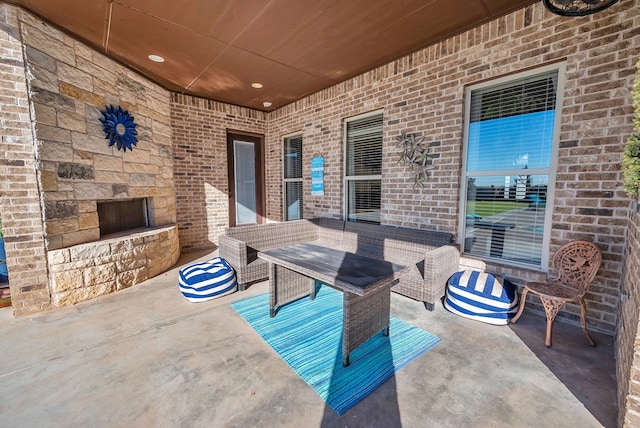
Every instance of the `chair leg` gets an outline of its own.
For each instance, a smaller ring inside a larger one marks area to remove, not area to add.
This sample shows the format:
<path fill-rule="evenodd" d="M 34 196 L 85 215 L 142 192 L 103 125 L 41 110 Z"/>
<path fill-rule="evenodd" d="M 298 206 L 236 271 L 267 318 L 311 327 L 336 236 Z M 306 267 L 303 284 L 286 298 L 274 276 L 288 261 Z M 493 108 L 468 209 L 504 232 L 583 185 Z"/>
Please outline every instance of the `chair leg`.
<path fill-rule="evenodd" d="M 590 346 L 595 347 L 596 345 L 595 341 L 591 338 L 587 330 L 586 321 L 586 306 L 585 302 L 583 298 L 580 299 L 581 313 L 581 326 L 584 334 Z"/>
<path fill-rule="evenodd" d="M 545 310 L 547 322 L 546 329 L 545 346 L 549 348 L 552 346 L 551 338 L 552 336 L 552 329 L 553 323 L 558 312 L 563 307 L 565 303 L 563 300 L 548 296 L 540 295 L 540 298 L 543 304 Z"/>
<path fill-rule="evenodd" d="M 529 289 L 525 286 L 522 293 L 518 311 L 515 316 L 511 319 L 511 323 L 514 323 L 518 321 L 524 310 L 526 300 L 526 296 L 529 290 Z"/>

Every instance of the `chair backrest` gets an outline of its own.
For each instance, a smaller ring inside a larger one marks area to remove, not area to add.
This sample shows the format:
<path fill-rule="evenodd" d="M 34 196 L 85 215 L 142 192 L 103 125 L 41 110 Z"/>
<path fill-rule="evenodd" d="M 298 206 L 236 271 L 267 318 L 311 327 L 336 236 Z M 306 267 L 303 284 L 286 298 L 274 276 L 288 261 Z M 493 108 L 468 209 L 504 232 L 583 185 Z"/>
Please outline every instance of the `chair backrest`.
<path fill-rule="evenodd" d="M 578 240 L 567 243 L 560 247 L 554 254 L 552 262 L 552 266 L 558 275 L 558 281 L 564 285 L 583 292 L 584 293 L 589 285 L 595 277 L 602 261 L 602 255 L 599 248 L 591 242 Z"/>

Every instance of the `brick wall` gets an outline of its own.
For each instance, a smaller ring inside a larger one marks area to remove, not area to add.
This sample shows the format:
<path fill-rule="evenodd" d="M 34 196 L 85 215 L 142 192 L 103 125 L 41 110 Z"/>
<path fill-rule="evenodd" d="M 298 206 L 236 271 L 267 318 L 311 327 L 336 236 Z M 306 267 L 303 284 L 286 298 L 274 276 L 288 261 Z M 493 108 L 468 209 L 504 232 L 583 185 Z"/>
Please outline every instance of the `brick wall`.
<path fill-rule="evenodd" d="M 0 127 L 2 131 L 0 138 L 0 212 L 4 233 L 13 309 L 15 315 L 23 315 L 49 308 L 50 299 L 47 284 L 47 270 L 37 175 L 35 165 L 34 143 L 31 122 L 22 46 L 17 9 L 0 2 L 0 89 Z"/>
<path fill-rule="evenodd" d="M 299 131 L 303 136 L 305 191 L 304 216 L 328 215 L 342 216 L 343 119 L 380 108 L 384 110 L 382 223 L 457 232 L 463 123 L 464 88 L 470 85 L 560 61 L 567 63 L 560 144 L 550 253 L 569 240 L 584 239 L 595 241 L 603 251 L 603 265 L 587 296 L 589 327 L 609 332 L 615 329 L 623 257 L 626 220 L 631 202 L 625 195 L 621 185 L 620 158 L 626 136 L 631 132 L 630 86 L 636 60 L 640 54 L 638 0 L 618 4 L 602 13 L 583 18 L 562 18 L 550 13 L 538 3 L 422 50 L 277 110 L 269 116 L 267 143 L 267 185 L 269 189 L 268 209 L 275 221 L 282 218 L 281 170 L 282 136 Z M 423 189 L 414 190 L 406 168 L 399 165 L 395 137 L 403 131 L 423 133 L 437 159 L 429 180 Z M 310 197 L 309 159 L 315 152 L 323 153 L 326 166 L 325 197 Z M 540 278 L 541 273 L 500 265 L 485 266 L 520 283 Z M 579 316 L 579 307 L 570 304 L 559 316 L 576 321 Z"/>
<path fill-rule="evenodd" d="M 25 12 L 20 12 L 21 30 L 30 78 L 28 84 L 35 120 L 35 132 L 43 198 L 46 240 L 48 249 L 62 248 L 99 239 L 100 234 L 97 201 L 141 198 L 149 198 L 149 221 L 151 226 L 175 224 L 175 196 L 173 184 L 173 164 L 169 110 L 169 92 Z M 99 120 L 106 105 L 121 106 L 133 115 L 137 124 L 138 142 L 132 151 L 123 152 L 109 146 Z"/>
<path fill-rule="evenodd" d="M 561 18 L 548 13 L 540 2 L 303 99 L 270 114 L 177 94 L 170 95 L 161 89 L 39 21 L 7 5 L 0 4 L 0 80 L 3 88 L 0 118 L 2 125 L 0 172 L 11 180 L 0 180 L 0 210 L 5 228 L 14 311 L 23 314 L 49 306 L 37 173 L 41 173 L 45 202 L 65 201 L 73 192 L 82 192 L 77 180 L 58 176 L 61 162 L 93 167 L 94 179 L 99 171 L 106 183 L 127 187 L 127 196 L 162 196 L 167 221 L 171 220 L 173 188 L 179 200 L 174 211 L 183 249 L 211 248 L 228 223 L 226 130 L 266 134 L 267 219 L 282 221 L 282 137 L 299 131 L 304 137 L 305 216 L 342 216 L 343 119 L 382 108 L 385 117 L 382 210 L 382 223 L 457 232 L 465 86 L 560 61 L 567 63 L 550 252 L 571 239 L 591 239 L 603 249 L 604 263 L 587 296 L 590 326 L 611 333 L 617 325 L 617 354 L 621 423 L 637 426 L 640 407 L 637 381 L 640 364 L 635 356 L 640 300 L 636 284 L 640 267 L 640 222 L 621 186 L 620 157 L 625 139 L 632 132 L 629 88 L 640 52 L 640 0 L 628 0 L 587 18 Z M 126 155 L 113 151 L 102 153 L 106 145 L 95 119 L 105 102 L 128 107 L 140 124 L 141 144 L 132 152 L 136 162 L 128 165 Z M 404 131 L 423 133 L 437 158 L 429 181 L 422 190 L 413 190 L 406 168 L 398 165 L 395 137 Z M 94 207 L 78 204 L 78 213 L 59 234 L 47 229 L 50 248 L 87 238 L 73 233 L 95 229 Z M 325 197 L 310 197 L 309 160 L 316 152 L 325 155 Z M 539 277 L 540 273 L 499 265 L 483 266 L 521 282 Z M 29 109 L 23 52 L 33 75 L 33 110 Z M 35 170 L 34 138 L 29 116 L 35 118 L 42 170 Z M 576 320 L 579 308 L 570 305 L 560 316 Z M 71 158 L 57 159 L 54 147 L 72 154 Z M 140 165 L 142 175 L 131 173 Z M 621 288 L 626 299 L 620 303 Z"/>
<path fill-rule="evenodd" d="M 628 222 L 627 245 L 625 252 L 625 264 L 621 287 L 621 295 L 625 296 L 620 305 L 618 313 L 618 323 L 616 333 L 616 354 L 615 352 L 618 386 L 618 401 L 620 408 L 619 426 L 640 426 L 640 357 L 636 352 L 640 339 L 639 329 L 640 293 L 638 286 L 638 278 L 640 278 L 640 214 L 633 212 Z"/>
<path fill-rule="evenodd" d="M 215 237 L 227 224 L 225 133 L 226 127 L 266 133 L 266 178 L 268 218 L 272 221 L 282 221 L 282 136 L 301 132 L 304 143 L 304 216 L 342 216 L 343 119 L 382 108 L 385 112 L 382 217 L 384 223 L 457 232 L 463 121 L 463 95 L 465 86 L 564 60 L 567 68 L 561 132 L 550 253 L 570 239 L 590 239 L 603 249 L 604 264 L 587 297 L 590 327 L 612 333 L 617 326 L 619 397 L 628 424 L 637 424 L 636 381 L 639 364 L 634 358 L 640 300 L 635 285 L 640 267 L 636 254 L 640 249 L 637 214 L 627 225 L 631 202 L 621 190 L 620 155 L 627 135 L 631 133 L 630 87 L 635 63 L 640 54 L 638 0 L 620 3 L 604 12 L 585 18 L 560 18 L 549 13 L 538 3 L 276 110 L 265 118 L 253 112 L 240 116 L 232 107 L 173 94 L 172 110 L 179 225 L 189 232 L 181 236 L 181 243 L 190 249 L 217 242 Z M 436 156 L 436 168 L 422 191 L 416 192 L 409 183 L 406 169 L 396 164 L 395 136 L 404 131 L 424 133 Z M 316 152 L 325 156 L 325 197 L 310 196 L 310 159 Z M 469 259 L 464 263 L 498 272 L 520 283 L 541 278 L 540 273 L 499 265 L 491 265 Z M 626 238 L 629 242 L 624 280 L 627 299 L 621 305 L 616 325 Z M 560 315 L 576 322 L 579 308 L 569 305 Z M 203 170 L 202 166 L 216 165 L 215 171 Z M 245 124 L 229 124 L 240 117 Z"/>
<path fill-rule="evenodd" d="M 227 130 L 242 133 L 266 134 L 266 113 L 181 94 L 171 94 L 171 126 L 173 131 L 174 179 L 177 198 L 177 219 L 181 249 L 187 251 L 214 247 L 218 243 L 217 238 L 229 224 L 228 211 Z M 267 195 L 273 190 L 267 188 Z"/>

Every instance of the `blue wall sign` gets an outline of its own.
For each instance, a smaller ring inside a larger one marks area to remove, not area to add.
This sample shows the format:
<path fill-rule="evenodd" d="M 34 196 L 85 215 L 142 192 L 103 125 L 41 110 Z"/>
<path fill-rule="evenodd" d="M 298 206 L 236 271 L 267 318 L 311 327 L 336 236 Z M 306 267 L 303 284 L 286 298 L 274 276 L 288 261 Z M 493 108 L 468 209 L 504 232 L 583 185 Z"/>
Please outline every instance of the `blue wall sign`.
<path fill-rule="evenodd" d="M 324 196 L 324 160 L 323 156 L 319 155 L 315 156 L 311 159 L 311 196 Z"/>

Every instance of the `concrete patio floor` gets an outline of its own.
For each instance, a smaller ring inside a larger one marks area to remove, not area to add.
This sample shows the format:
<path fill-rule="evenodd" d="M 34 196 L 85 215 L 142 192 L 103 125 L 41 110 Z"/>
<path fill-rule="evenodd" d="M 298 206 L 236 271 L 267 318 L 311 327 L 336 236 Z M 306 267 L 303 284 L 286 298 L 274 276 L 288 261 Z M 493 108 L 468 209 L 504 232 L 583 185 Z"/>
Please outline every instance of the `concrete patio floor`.
<path fill-rule="evenodd" d="M 408 365 L 358 404 L 339 417 L 258 335 L 230 306 L 231 302 L 269 291 L 267 281 L 255 284 L 246 291 L 196 305 L 185 300 L 177 289 L 177 271 L 183 264 L 212 257 L 218 253 L 185 254 L 172 270 L 135 287 L 74 306 L 14 320 L 10 308 L 0 310 L 0 427 L 446 427 L 528 427 L 532 426 L 579 427 L 616 426 L 617 413 L 613 337 L 594 332 L 598 348 L 589 348 L 578 326 L 556 322 L 553 349 L 544 348 L 544 318 L 527 312 L 516 325 L 493 326 L 455 316 L 438 304 L 434 312 L 426 312 L 422 304 L 392 293 L 392 316 L 431 332 L 443 339 L 437 346 Z"/>

